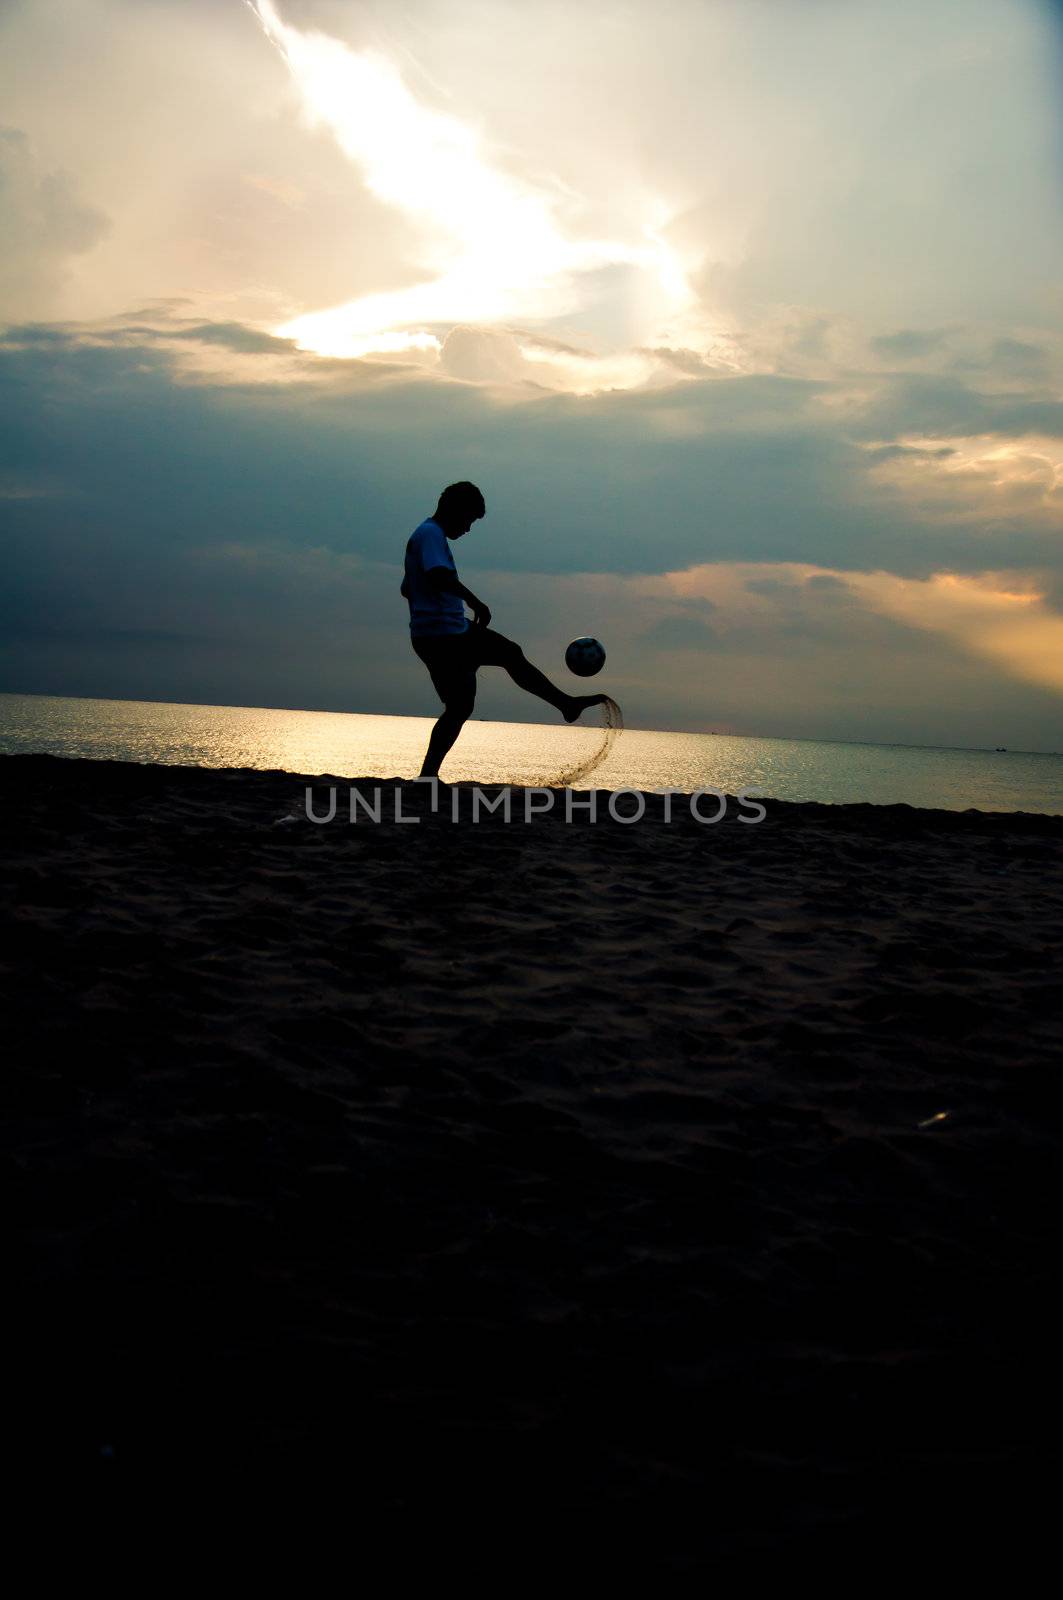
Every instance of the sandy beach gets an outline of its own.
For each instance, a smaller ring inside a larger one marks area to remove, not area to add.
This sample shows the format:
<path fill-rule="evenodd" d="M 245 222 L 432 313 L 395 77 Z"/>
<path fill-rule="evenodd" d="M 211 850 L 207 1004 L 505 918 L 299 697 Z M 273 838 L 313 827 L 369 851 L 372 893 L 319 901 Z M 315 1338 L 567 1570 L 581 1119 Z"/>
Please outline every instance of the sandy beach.
<path fill-rule="evenodd" d="M 20 1225 L 11 1304 L 19 1459 L 46 1484 L 88 1484 L 114 1496 L 185 1473 L 331 1479 L 369 1519 L 533 1521 L 540 1547 L 554 1518 L 578 1518 L 587 1538 L 609 1526 L 616 1558 L 680 1574 L 771 1556 L 856 1555 L 884 1537 L 899 1552 L 927 1537 L 1022 1544 L 1036 1532 L 1052 1491 L 1037 1462 L 1055 1425 L 1055 1187 L 1063 817 L 768 803 L 764 821 L 706 824 L 650 795 L 637 823 L 553 809 L 527 822 L 433 814 L 425 787 L 403 787 L 408 823 L 347 819 L 347 779 L 15 756 L 0 758 L 4 803 L 5 1203 Z M 342 796 L 332 822 L 305 817 L 305 785 Z"/>

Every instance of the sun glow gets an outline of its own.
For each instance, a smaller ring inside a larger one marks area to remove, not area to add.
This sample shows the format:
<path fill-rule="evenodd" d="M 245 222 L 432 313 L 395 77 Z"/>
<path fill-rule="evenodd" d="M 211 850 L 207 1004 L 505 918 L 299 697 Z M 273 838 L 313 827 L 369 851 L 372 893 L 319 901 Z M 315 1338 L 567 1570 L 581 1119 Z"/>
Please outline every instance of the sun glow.
<path fill-rule="evenodd" d="M 1063 618 L 1051 610 L 1034 584 L 1022 591 L 1015 587 L 1017 575 L 980 574 L 976 575 L 937 574 L 926 580 L 912 580 L 881 572 L 868 574 L 848 574 L 847 581 L 873 608 L 910 625 L 944 635 L 973 654 L 992 659 L 1014 677 L 1063 693 Z"/>
<path fill-rule="evenodd" d="M 532 184 L 492 163 L 477 132 L 458 118 L 421 105 L 391 61 L 377 51 L 357 51 L 323 33 L 304 33 L 283 23 L 270 0 L 256 0 L 252 8 L 289 67 L 309 123 L 329 129 L 346 155 L 362 170 L 366 187 L 380 200 L 404 214 L 421 234 L 416 261 L 426 277 L 410 287 L 363 296 L 342 306 L 297 317 L 274 331 L 319 354 L 345 357 L 406 348 L 429 350 L 448 326 L 542 323 L 594 306 L 596 326 L 605 326 L 612 347 L 659 343 L 694 302 L 683 260 L 661 234 L 668 212 L 661 200 L 635 201 L 627 239 L 578 238 L 558 220 L 563 205 L 571 210 L 573 198 L 561 188 Z M 646 362 L 627 362 L 624 371 L 630 383 L 645 376 Z M 538 350 L 529 360 L 549 364 L 551 355 Z"/>
<path fill-rule="evenodd" d="M 962 521 L 983 514 L 988 503 L 998 512 L 1048 516 L 1056 520 L 1063 505 L 1063 455 L 1058 438 L 1034 434 L 1003 440 L 997 434 L 971 436 L 905 437 L 863 446 L 867 450 L 886 450 L 871 468 L 876 478 L 919 500 L 924 509 L 942 520 Z"/>
<path fill-rule="evenodd" d="M 1063 694 L 1063 617 L 1052 608 L 1036 575 L 1014 571 L 967 574 L 940 572 L 925 578 L 903 577 L 883 571 L 850 571 L 796 563 L 751 564 L 724 563 L 700 565 L 655 578 L 636 580 L 640 596 L 685 602 L 709 601 L 713 608 L 713 628 L 722 633 L 738 629 L 750 637 L 758 624 L 774 632 L 779 593 L 791 607 L 810 580 L 828 580 L 854 597 L 866 612 L 886 616 L 915 629 L 940 636 L 971 655 L 989 659 L 1014 678 Z M 776 582 L 777 590 L 765 591 L 748 583 L 768 576 Z"/>

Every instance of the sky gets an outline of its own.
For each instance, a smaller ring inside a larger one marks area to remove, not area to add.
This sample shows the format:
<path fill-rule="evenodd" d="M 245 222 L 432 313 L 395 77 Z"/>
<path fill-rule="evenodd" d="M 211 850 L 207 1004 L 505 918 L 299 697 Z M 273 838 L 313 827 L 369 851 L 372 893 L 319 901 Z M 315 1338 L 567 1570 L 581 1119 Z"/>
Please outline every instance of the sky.
<path fill-rule="evenodd" d="M 425 715 L 439 710 L 398 593 L 405 540 L 448 481 L 473 479 L 488 513 L 454 549 L 462 578 L 536 663 L 571 689 L 562 652 L 575 635 L 600 637 L 609 656 L 600 680 L 635 727 L 1063 751 L 1063 21 L 1045 0 L 519 0 L 0 0 L 0 527 L 7 580 L 0 595 L 0 690 Z M 478 716 L 543 721 L 544 710 L 496 672 L 482 672 Z"/>

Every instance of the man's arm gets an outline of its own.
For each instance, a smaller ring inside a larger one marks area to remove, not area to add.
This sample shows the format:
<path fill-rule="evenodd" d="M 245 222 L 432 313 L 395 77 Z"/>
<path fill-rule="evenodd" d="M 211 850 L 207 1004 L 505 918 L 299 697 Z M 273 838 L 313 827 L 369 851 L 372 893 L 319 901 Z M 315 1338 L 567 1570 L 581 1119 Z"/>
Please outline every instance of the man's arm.
<path fill-rule="evenodd" d="M 441 567 L 427 569 L 424 575 L 426 581 L 434 590 L 458 595 L 474 612 L 474 624 L 486 627 L 490 625 L 492 612 L 482 601 L 459 581 L 455 573 L 448 568 Z"/>

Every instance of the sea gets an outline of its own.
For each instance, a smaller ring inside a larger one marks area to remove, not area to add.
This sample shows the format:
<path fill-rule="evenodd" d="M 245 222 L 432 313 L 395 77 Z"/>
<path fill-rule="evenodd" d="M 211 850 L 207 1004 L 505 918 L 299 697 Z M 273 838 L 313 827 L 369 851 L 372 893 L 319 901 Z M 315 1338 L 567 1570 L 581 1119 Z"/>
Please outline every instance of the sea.
<path fill-rule="evenodd" d="M 1063 814 L 1063 754 L 635 730 L 611 737 L 590 711 L 591 726 L 471 720 L 442 768 L 449 782 L 551 786 L 601 751 L 602 759 L 586 776 L 570 781 L 573 788 L 741 792 L 791 801 L 890 804 L 936 809 Z M 43 753 L 72 758 L 283 771 L 314 776 L 408 778 L 417 774 L 432 724 L 431 718 L 284 709 L 7 694 L 0 694 L 0 754 Z"/>

